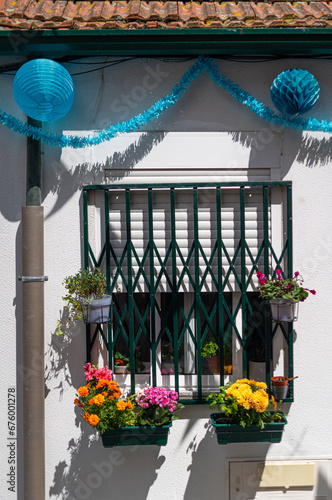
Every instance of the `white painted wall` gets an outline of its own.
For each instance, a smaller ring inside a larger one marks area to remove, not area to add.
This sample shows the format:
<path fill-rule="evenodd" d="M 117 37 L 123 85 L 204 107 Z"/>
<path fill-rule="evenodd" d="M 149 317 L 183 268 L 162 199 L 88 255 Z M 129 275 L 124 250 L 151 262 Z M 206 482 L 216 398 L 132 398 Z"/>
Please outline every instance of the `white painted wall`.
<path fill-rule="evenodd" d="M 330 332 L 332 239 L 331 222 L 332 150 L 329 136 L 320 133 L 310 134 L 292 130 L 277 130 L 258 118 L 213 83 L 203 73 L 177 104 L 145 129 L 160 136 L 156 143 L 148 133 L 138 145 L 127 137 L 116 147 L 116 142 L 82 150 L 61 149 L 49 146 L 43 146 L 43 203 L 45 211 L 45 273 L 50 279 L 45 285 L 46 438 L 46 498 L 58 500 L 146 500 L 227 500 L 227 459 L 306 458 L 332 459 L 332 436 L 329 416 L 332 411 L 330 392 L 332 338 Z M 187 407 L 172 428 L 167 447 L 104 449 L 95 433 L 75 412 L 73 402 L 76 388 L 83 383 L 83 365 L 85 361 L 84 328 L 78 328 L 70 338 L 60 339 L 53 334 L 62 306 L 62 278 L 75 272 L 82 265 L 82 229 L 81 186 L 105 182 L 105 167 L 108 183 L 143 178 L 149 180 L 159 177 L 161 164 L 163 176 L 167 176 L 167 154 L 179 161 L 173 172 L 181 171 L 181 176 L 190 175 L 190 151 L 185 147 L 175 155 L 165 132 L 187 133 L 227 132 L 221 149 L 208 148 L 198 176 L 204 174 L 205 167 L 212 180 L 224 180 L 225 168 L 229 174 L 232 166 L 240 167 L 241 175 L 270 167 L 272 178 L 293 180 L 294 218 L 294 268 L 304 274 L 306 286 L 317 290 L 317 295 L 301 305 L 294 348 L 295 372 L 299 377 L 295 384 L 295 402 L 286 406 L 288 421 L 281 444 L 245 444 L 218 446 L 209 423 L 208 406 Z M 16 386 L 18 401 L 18 500 L 23 498 L 22 463 L 22 362 L 21 341 L 22 337 L 21 288 L 16 279 L 21 270 L 21 244 L 20 211 L 25 201 L 25 139 L 2 126 L 0 130 L 1 163 L 0 208 L 0 243 L 2 262 L 2 289 L 1 394 L 2 401 L 7 402 L 8 388 Z M 103 128 L 143 111 L 169 92 L 192 62 L 165 62 L 154 60 L 134 60 L 98 72 L 75 76 L 76 96 L 72 111 L 60 121 L 45 125 L 45 129 L 54 132 L 82 133 Z M 295 60 L 243 63 L 219 60 L 216 64 L 227 76 L 268 105 L 272 106 L 269 94 L 270 85 L 277 74 L 288 67 L 302 67 L 314 73 L 321 87 L 321 98 L 311 114 L 319 118 L 332 119 L 331 88 L 332 65 L 330 61 Z M 15 498 L 15 494 L 7 491 L 8 456 L 7 437 L 7 404 L 1 412 L 0 463 L 1 498 Z M 0 75 L 0 108 L 24 119 L 11 96 L 12 77 Z M 66 64 L 72 74 L 87 66 Z M 332 482 L 323 472 L 319 477 L 322 482 Z"/>

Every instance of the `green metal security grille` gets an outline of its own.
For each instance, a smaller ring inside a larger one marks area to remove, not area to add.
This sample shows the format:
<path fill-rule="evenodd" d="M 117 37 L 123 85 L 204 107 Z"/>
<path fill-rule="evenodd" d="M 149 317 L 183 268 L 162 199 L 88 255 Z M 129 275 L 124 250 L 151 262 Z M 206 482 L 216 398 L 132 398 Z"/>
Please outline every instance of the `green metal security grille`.
<path fill-rule="evenodd" d="M 267 277 L 273 275 L 277 267 L 281 268 L 285 277 L 292 277 L 292 215 L 291 182 L 275 182 L 250 182 L 178 184 L 115 185 L 87 186 L 83 188 L 84 241 L 84 267 L 101 267 L 106 274 L 108 291 L 112 296 L 112 321 L 107 325 L 98 325 L 93 330 L 87 327 L 87 360 L 91 361 L 97 344 L 107 351 L 108 365 L 113 369 L 117 355 L 123 355 L 127 367 L 125 380 L 133 393 L 139 384 L 173 386 L 180 394 L 182 400 L 188 403 L 202 403 L 209 392 L 228 380 L 249 376 L 249 352 L 261 350 L 265 362 L 266 381 L 269 387 L 275 358 L 275 340 L 278 335 L 283 347 L 286 376 L 293 377 L 293 324 L 272 322 L 268 305 L 258 298 L 256 272 L 261 269 Z M 201 350 L 210 342 L 217 344 L 219 351 L 219 366 L 217 373 L 209 371 Z M 291 384 L 287 401 L 293 401 L 293 385 Z M 279 228 L 276 234 L 274 224 Z"/>

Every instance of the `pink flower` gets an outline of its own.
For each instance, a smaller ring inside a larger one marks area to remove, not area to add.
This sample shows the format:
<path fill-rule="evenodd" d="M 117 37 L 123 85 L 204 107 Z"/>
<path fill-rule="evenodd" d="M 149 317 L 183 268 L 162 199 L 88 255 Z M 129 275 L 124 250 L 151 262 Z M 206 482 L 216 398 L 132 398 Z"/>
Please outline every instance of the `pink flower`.
<path fill-rule="evenodd" d="M 94 377 L 98 380 L 100 379 L 111 380 L 112 380 L 112 370 L 108 369 L 108 367 L 104 367 L 99 369 L 96 367 L 91 367 L 91 363 L 87 363 L 84 367 L 85 371 L 85 377 L 87 381 L 92 381 Z"/>
<path fill-rule="evenodd" d="M 312 293 L 314 295 L 316 295 L 316 291 L 314 290 L 309 290 L 311 294 Z"/>
<path fill-rule="evenodd" d="M 260 285 L 264 285 L 266 282 L 267 281 L 265 277 L 264 279 L 259 279 L 259 283 Z"/>
<path fill-rule="evenodd" d="M 260 271 L 258 271 L 257 274 L 257 276 L 259 279 L 265 277 L 265 275 Z"/>
<path fill-rule="evenodd" d="M 279 277 L 282 273 L 283 272 L 279 269 L 276 269 L 276 273 Z"/>
<path fill-rule="evenodd" d="M 300 274 L 297 270 L 294 274 L 295 277 L 299 276 L 299 274 Z"/>

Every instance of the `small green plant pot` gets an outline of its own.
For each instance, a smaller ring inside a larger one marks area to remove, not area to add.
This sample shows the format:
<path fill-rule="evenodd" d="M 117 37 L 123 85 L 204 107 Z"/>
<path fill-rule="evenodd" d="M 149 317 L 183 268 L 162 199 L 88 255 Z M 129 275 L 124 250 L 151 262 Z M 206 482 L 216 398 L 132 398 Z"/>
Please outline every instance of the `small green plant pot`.
<path fill-rule="evenodd" d="M 215 429 L 218 443 L 221 445 L 231 443 L 256 442 L 266 442 L 277 443 L 281 441 L 282 433 L 287 422 L 285 415 L 281 411 L 282 415 L 282 422 L 276 422 L 265 424 L 264 429 L 261 429 L 255 425 L 253 425 L 246 427 L 242 427 L 241 425 L 228 423 L 219 423 L 219 420 L 226 416 L 224 414 L 216 413 L 211 414 L 211 420 L 212 424 Z"/>
<path fill-rule="evenodd" d="M 140 426 L 124 427 L 107 431 L 101 434 L 103 446 L 107 448 L 117 446 L 155 445 L 160 446 L 165 446 L 167 443 L 169 430 L 172 425 L 172 423 L 166 425 L 149 427 L 147 426 Z"/>

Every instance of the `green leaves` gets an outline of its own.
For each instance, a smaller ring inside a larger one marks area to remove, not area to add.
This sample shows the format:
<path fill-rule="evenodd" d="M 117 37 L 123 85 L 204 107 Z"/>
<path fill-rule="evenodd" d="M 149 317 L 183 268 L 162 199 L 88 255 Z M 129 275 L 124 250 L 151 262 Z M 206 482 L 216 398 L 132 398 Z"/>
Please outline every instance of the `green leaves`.
<path fill-rule="evenodd" d="M 63 335 L 63 329 L 70 329 L 73 323 L 83 319 L 81 304 L 82 299 L 100 299 L 104 296 L 106 288 L 106 278 L 98 267 L 92 270 L 81 269 L 74 275 L 66 277 L 63 283 L 67 291 L 66 295 L 62 298 L 66 303 L 64 310 L 64 319 L 58 322 L 55 333 L 58 335 Z"/>

